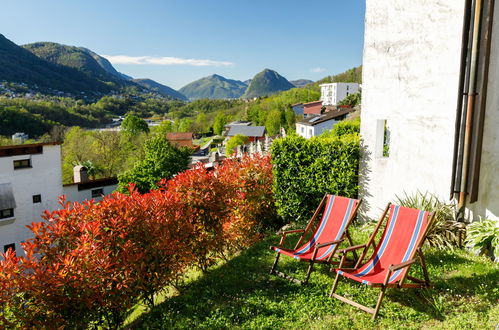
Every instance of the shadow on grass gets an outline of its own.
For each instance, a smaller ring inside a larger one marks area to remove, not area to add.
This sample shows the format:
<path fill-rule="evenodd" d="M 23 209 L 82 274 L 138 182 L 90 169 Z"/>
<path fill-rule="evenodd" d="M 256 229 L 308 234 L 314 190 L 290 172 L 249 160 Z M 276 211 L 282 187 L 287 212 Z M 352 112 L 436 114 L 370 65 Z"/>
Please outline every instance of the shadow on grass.
<path fill-rule="evenodd" d="M 255 304 L 247 301 L 248 298 L 258 296 L 278 302 L 284 297 L 298 293 L 302 288 L 296 285 L 288 284 L 269 275 L 270 266 L 275 253 L 267 249 L 269 245 L 275 241 L 275 237 L 271 239 L 266 239 L 222 265 L 211 269 L 198 280 L 191 283 L 180 295 L 169 298 L 157 306 L 150 312 L 141 316 L 129 328 L 141 328 L 141 324 L 155 325 L 160 328 L 181 327 L 195 327 L 198 323 L 215 316 L 228 318 L 237 323 L 244 322 L 244 318 L 256 313 L 260 315 L 272 315 L 276 313 L 276 309 L 270 309 L 261 304 Z M 245 312 L 241 313 L 243 307 Z"/>

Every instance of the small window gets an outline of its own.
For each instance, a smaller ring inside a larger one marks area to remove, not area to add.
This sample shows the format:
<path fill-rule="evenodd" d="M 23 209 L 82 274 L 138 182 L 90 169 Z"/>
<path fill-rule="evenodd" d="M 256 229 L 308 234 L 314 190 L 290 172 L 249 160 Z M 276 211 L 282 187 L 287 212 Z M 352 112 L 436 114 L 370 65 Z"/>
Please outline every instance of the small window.
<path fill-rule="evenodd" d="M 304 127 L 301 127 L 301 132 L 304 133 L 305 129 Z"/>
<path fill-rule="evenodd" d="M 91 192 L 91 194 L 92 198 L 101 197 L 103 194 L 103 188 L 98 188 L 100 189 L 93 189 Z"/>
<path fill-rule="evenodd" d="M 309 129 L 309 134 L 311 138 L 313 135 L 313 129 L 311 129 L 313 128 Z"/>
<path fill-rule="evenodd" d="M 0 219 L 2 219 L 14 217 L 14 209 L 10 208 L 11 209 L 4 209 L 0 210 Z"/>
<path fill-rule="evenodd" d="M 15 243 L 11 243 L 11 244 L 4 245 L 4 253 L 5 253 L 10 249 L 12 249 L 15 253 L 16 248 L 15 250 Z"/>
<path fill-rule="evenodd" d="M 13 161 L 14 169 L 31 168 L 31 159 L 24 159 L 20 160 L 15 160 Z"/>
<path fill-rule="evenodd" d="M 41 203 L 41 196 L 39 193 L 38 195 L 34 195 L 32 196 L 33 200 L 33 203 Z"/>
<path fill-rule="evenodd" d="M 381 158 L 385 158 L 389 157 L 390 153 L 390 129 L 387 120 L 377 120 L 376 147 L 376 157 Z"/>

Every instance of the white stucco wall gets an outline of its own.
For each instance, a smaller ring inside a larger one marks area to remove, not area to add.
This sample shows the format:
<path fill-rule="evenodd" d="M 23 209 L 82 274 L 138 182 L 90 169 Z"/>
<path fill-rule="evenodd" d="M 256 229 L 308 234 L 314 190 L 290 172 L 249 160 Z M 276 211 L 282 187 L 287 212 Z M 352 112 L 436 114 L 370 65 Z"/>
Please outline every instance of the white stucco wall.
<path fill-rule="evenodd" d="M 397 195 L 410 194 L 418 190 L 431 192 L 448 199 L 450 188 L 455 118 L 459 73 L 462 25 L 464 1 L 450 0 L 427 1 L 423 0 L 366 0 L 365 39 L 363 65 L 363 106 L 361 116 L 361 136 L 364 149 L 360 172 L 361 196 L 364 200 L 361 215 L 377 219 L 382 208 Z M 383 138 L 377 132 L 378 120 L 386 120 L 390 131 L 390 155 L 386 158 L 376 156 L 376 141 Z"/>
<path fill-rule="evenodd" d="M 58 199 L 62 192 L 61 154 L 59 145 L 44 145 L 42 154 L 25 155 L 6 157 L 0 157 L 0 183 L 10 183 L 12 188 L 16 203 L 13 219 L 4 219 L 0 220 L 0 248 L 2 253 L 4 245 L 15 243 L 17 253 L 22 255 L 22 250 L 20 242 L 32 237 L 32 233 L 24 226 L 42 220 L 40 216 L 44 210 L 54 210 L 59 208 Z M 30 158 L 32 167 L 14 170 L 13 161 Z M 41 203 L 33 203 L 33 195 L 41 194 Z"/>
<path fill-rule="evenodd" d="M 63 188 L 63 193 L 66 197 L 66 200 L 72 202 L 81 202 L 87 200 L 93 199 L 97 201 L 102 200 L 102 197 L 92 197 L 92 190 L 103 189 L 103 195 L 108 195 L 112 193 L 117 188 L 116 184 L 104 186 L 99 186 L 88 189 L 78 190 L 78 184 L 72 184 L 70 185 L 65 185 Z"/>
<path fill-rule="evenodd" d="M 331 120 L 317 124 L 313 126 L 296 123 L 296 130 L 297 134 L 307 139 L 321 134 L 326 131 L 331 130 L 333 127 L 338 121 L 334 120 Z"/>
<path fill-rule="evenodd" d="M 321 95 L 320 99 L 323 103 L 324 106 L 329 105 L 336 105 L 344 99 L 348 95 L 356 93 L 359 89 L 359 83 L 330 83 L 326 84 L 320 84 L 321 90 Z"/>

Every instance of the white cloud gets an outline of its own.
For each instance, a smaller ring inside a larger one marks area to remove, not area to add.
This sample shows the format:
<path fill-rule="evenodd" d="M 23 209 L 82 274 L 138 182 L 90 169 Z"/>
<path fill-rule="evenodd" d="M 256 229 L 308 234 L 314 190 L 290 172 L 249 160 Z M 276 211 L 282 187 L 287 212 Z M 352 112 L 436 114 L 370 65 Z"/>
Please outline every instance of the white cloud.
<path fill-rule="evenodd" d="M 312 68 L 310 71 L 314 73 L 320 73 L 325 71 L 325 69 L 320 67 L 314 67 L 316 68 Z"/>
<path fill-rule="evenodd" d="M 224 61 L 218 61 L 203 59 L 188 59 L 172 57 L 163 57 L 141 56 L 133 56 L 119 55 L 115 56 L 111 55 L 101 55 L 108 60 L 113 64 L 124 64 L 147 65 L 145 64 L 154 65 L 179 65 L 202 66 L 233 66 L 235 63 Z"/>

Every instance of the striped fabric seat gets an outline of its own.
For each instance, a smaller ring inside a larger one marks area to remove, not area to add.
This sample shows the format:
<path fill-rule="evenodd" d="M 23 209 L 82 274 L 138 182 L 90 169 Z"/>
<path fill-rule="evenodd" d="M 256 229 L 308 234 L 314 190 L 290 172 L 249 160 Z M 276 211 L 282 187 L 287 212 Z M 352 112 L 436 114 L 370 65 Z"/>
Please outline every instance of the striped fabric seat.
<path fill-rule="evenodd" d="M 395 205 L 390 205 L 390 216 L 379 244 L 370 259 L 361 267 L 355 271 L 349 272 L 337 269 L 336 272 L 353 280 L 369 285 L 383 284 L 389 267 L 398 264 L 408 261 L 414 257 L 420 241 L 428 225 L 429 212 L 404 207 Z M 401 279 L 407 270 L 407 268 L 397 270 L 391 274 L 388 283 L 394 283 Z"/>
<path fill-rule="evenodd" d="M 355 209 L 358 201 L 354 199 L 345 198 L 340 196 L 328 195 L 325 209 L 321 220 L 314 232 L 311 239 L 296 250 L 272 247 L 273 250 L 280 253 L 299 260 L 308 260 L 312 259 L 315 248 L 317 244 L 324 243 L 341 239 L 349 224 L 352 213 Z M 337 246 L 337 243 L 326 247 L 319 248 L 315 260 L 318 261 L 323 261 L 328 259 Z"/>
<path fill-rule="evenodd" d="M 343 255 L 339 267 L 335 270 L 336 276 L 331 290 L 330 296 L 363 310 L 373 315 L 373 319 L 377 318 L 385 292 L 387 288 L 426 288 L 430 286 L 430 281 L 421 247 L 436 214 L 430 212 L 394 205 L 389 203 L 381 217 L 374 231 L 366 244 L 358 245 L 342 250 Z M 346 278 L 363 284 L 381 289 L 374 309 L 358 303 L 336 293 L 340 278 Z M 343 268 L 347 253 L 352 252 L 358 249 L 364 249 L 354 268 Z M 424 279 L 417 278 L 408 274 L 409 268 L 419 260 Z M 375 242 L 378 232 L 382 227 L 382 223 L 386 223 L 383 232 L 377 244 Z M 371 257 L 367 257 L 367 252 L 374 247 Z M 363 262 L 366 256 L 367 261 Z"/>
<path fill-rule="evenodd" d="M 345 237 L 346 237 L 351 245 L 351 239 L 348 233 L 348 228 L 353 218 L 354 218 L 361 203 L 361 200 L 352 199 L 339 196 L 329 195 L 325 195 L 322 201 L 304 230 L 293 230 L 286 232 L 281 232 L 282 238 L 279 246 L 271 246 L 270 248 L 276 252 L 276 257 L 270 273 L 286 278 L 298 283 L 303 284 L 307 283 L 313 268 L 314 263 L 329 263 Z M 302 281 L 292 278 L 276 270 L 277 265 L 281 254 L 295 259 L 299 261 L 309 262 L 310 264 L 304 280 Z M 283 248 L 285 238 L 288 233 L 303 232 L 294 249 Z M 302 244 L 305 238 L 309 236 L 311 230 L 313 232 L 309 239 L 306 243 Z M 313 227 L 320 214 L 322 215 L 317 225 Z"/>

